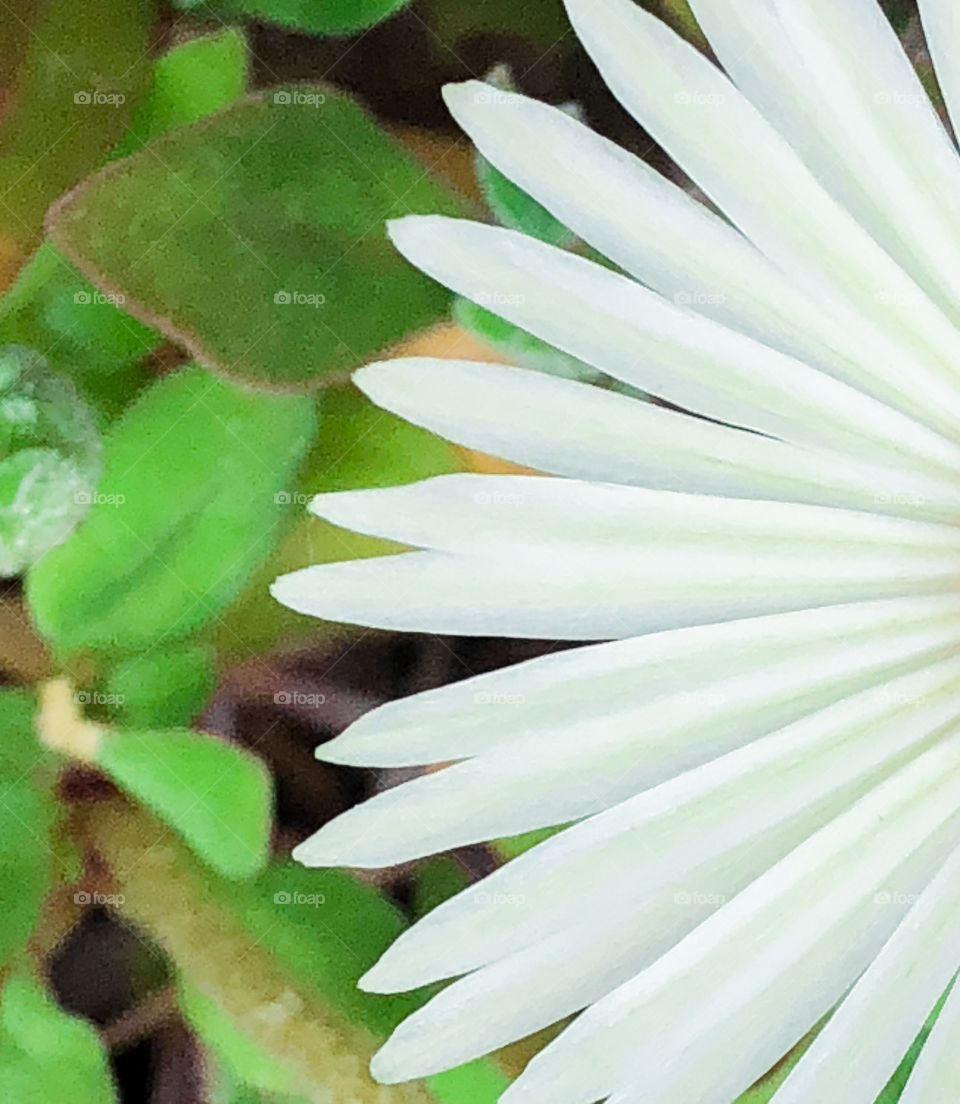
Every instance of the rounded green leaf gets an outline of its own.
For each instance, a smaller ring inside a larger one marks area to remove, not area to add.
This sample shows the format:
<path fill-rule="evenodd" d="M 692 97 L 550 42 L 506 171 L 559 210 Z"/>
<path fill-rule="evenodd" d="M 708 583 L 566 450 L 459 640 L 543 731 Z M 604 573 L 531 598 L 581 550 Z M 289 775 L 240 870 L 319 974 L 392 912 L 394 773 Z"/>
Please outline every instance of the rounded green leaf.
<path fill-rule="evenodd" d="M 72 1104 L 111 1104 L 117 1099 L 105 1051 L 93 1026 L 65 1012 L 26 970 L 18 970 L 7 979 L 0 1002 L 0 1099 L 11 1104 L 49 1104 L 67 1099 Z"/>
<path fill-rule="evenodd" d="M 152 652 L 124 660 L 109 674 L 104 691 L 113 716 L 124 725 L 136 728 L 164 728 L 190 725 L 210 698 L 216 686 L 215 658 L 212 649 L 198 645 Z"/>
<path fill-rule="evenodd" d="M 213 736 L 188 730 L 143 731 L 118 729 L 106 732 L 95 763 L 125 791 L 140 800 L 176 831 L 207 864 L 231 879 L 253 876 L 267 861 L 272 817 L 272 787 L 268 771 L 255 755 Z"/>
<path fill-rule="evenodd" d="M 445 313 L 449 295 L 407 263 L 386 238 L 385 221 L 409 213 L 461 213 L 460 206 L 419 164 L 348 98 L 324 86 L 281 88 L 235 104 L 222 113 L 156 139 L 147 150 L 106 167 L 54 208 L 49 225 L 54 240 L 103 292 L 125 295 L 125 309 L 190 349 L 200 362 L 225 374 L 261 384 L 288 386 L 342 379 L 365 358 Z"/>
<path fill-rule="evenodd" d="M 52 791 L 52 778 L 45 775 L 46 755 L 38 745 L 34 732 L 33 718 L 36 705 L 34 695 L 9 690 L 0 692 L 0 967 L 25 945 L 36 923 L 42 904 L 51 884 L 51 840 L 56 814 Z M 0 1100 L 9 1099 L 0 1092 Z"/>
<path fill-rule="evenodd" d="M 278 524 L 289 515 L 283 499 L 315 430 L 315 407 L 308 397 L 251 392 L 190 367 L 155 383 L 109 431 L 104 440 L 103 475 L 86 520 L 67 542 L 52 551 L 29 573 L 28 588 L 31 610 L 41 631 L 64 650 L 87 648 L 129 653 L 160 641 L 182 639 L 212 619 L 239 593 L 255 567 L 269 555 Z"/>

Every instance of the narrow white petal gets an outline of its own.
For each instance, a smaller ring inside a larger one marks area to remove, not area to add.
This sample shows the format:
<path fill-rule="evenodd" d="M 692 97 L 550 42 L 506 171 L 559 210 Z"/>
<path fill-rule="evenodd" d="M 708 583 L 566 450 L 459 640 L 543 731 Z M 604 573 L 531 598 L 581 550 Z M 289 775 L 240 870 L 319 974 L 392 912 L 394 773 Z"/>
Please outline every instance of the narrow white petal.
<path fill-rule="evenodd" d="M 955 658 L 895 680 L 882 689 L 854 695 L 634 797 L 547 840 L 444 903 L 399 937 L 361 982 L 373 991 L 399 991 L 469 971 L 537 946 L 548 937 L 569 938 L 571 951 L 589 937 L 602 945 L 623 937 L 639 956 L 662 953 L 711 910 L 713 894 L 727 900 L 891 770 L 918 753 L 958 712 L 953 692 L 960 672 L 960 661 Z M 621 983 L 648 962 L 610 952 L 617 962 L 630 964 Z M 569 953 L 567 969 L 580 972 L 575 956 Z"/>
<path fill-rule="evenodd" d="M 758 1078 L 827 1012 L 877 954 L 907 910 L 906 898 L 922 889 L 955 846 L 960 823 L 960 739 L 953 736 L 936 745 L 813 836 L 717 912 L 638 977 L 595 1004 L 532 1061 L 525 1072 L 502 1097 L 504 1104 L 587 1104 L 614 1092 L 617 1104 L 726 1104 Z M 878 904 L 876 893 L 895 889 L 889 904 Z"/>
<path fill-rule="evenodd" d="M 956 850 L 924 890 L 886 946 L 859 981 L 774 1097 L 774 1104 L 871 1104 L 876 1100 L 960 966 L 960 850 Z M 891 995 L 895 995 L 895 1010 L 890 1007 Z"/>
<path fill-rule="evenodd" d="M 858 359 L 864 352 L 856 334 L 831 324 L 829 316 L 801 294 L 794 284 L 735 228 L 641 160 L 558 109 L 520 95 L 494 90 L 476 80 L 445 86 L 444 97 L 455 118 L 484 156 L 586 241 L 645 284 L 667 298 L 751 336 L 780 351 L 831 366 L 842 376 L 837 360 Z"/>
<path fill-rule="evenodd" d="M 780 131 L 825 186 L 926 290 L 949 311 L 955 310 L 960 280 L 960 162 L 913 68 L 875 0 L 825 0 L 789 0 L 760 6 L 747 0 L 694 0 L 693 8 L 722 64 L 740 89 Z"/>
<path fill-rule="evenodd" d="M 738 425 L 800 445 L 825 446 L 868 460 L 942 466 L 954 474 L 960 464 L 957 446 L 843 382 L 659 296 L 626 277 L 590 261 L 511 230 L 444 216 L 409 216 L 389 223 L 391 240 L 406 257 L 433 278 L 564 351 L 646 392 L 718 421 Z M 898 397 L 900 408 L 913 403 Z"/>
<path fill-rule="evenodd" d="M 816 452 L 716 424 L 579 383 L 502 365 L 411 357 L 372 364 L 355 373 L 354 381 L 374 402 L 449 439 L 553 474 L 685 491 L 819 503 L 934 520 L 955 521 L 960 501 L 955 481 L 926 478 L 891 467 L 857 463 L 827 452 Z"/>
<path fill-rule="evenodd" d="M 960 531 L 958 527 L 800 504 L 712 497 L 547 477 L 464 474 L 441 476 L 397 487 L 316 495 L 310 506 L 313 513 L 338 525 L 418 547 L 464 554 L 510 555 L 509 548 L 521 550 L 564 545 L 614 550 L 625 546 L 676 550 L 710 542 L 711 551 L 751 548 L 786 552 L 799 548 L 812 551 L 833 546 L 847 550 L 909 549 L 932 555 L 960 555 Z"/>
<path fill-rule="evenodd" d="M 836 671 L 803 657 L 703 685 L 650 703 L 533 735 L 381 793 L 325 825 L 298 850 L 297 858 L 311 865 L 384 866 L 461 845 L 569 821 L 601 811 L 827 705 L 852 687 L 870 687 L 877 674 L 865 675 L 861 655 L 838 658 Z M 902 700 L 882 686 L 858 705 L 864 712 L 874 709 L 879 717 L 901 708 L 908 717 L 917 704 L 912 693 Z M 838 706 L 836 716 L 844 720 L 856 706 Z M 929 676 L 922 674 L 913 680 L 925 686 Z"/>
<path fill-rule="evenodd" d="M 623 638 L 664 629 L 872 599 L 955 593 L 960 583 L 960 563 L 956 555 L 920 552 L 908 548 L 862 549 L 854 545 L 777 548 L 674 544 L 633 544 L 616 548 L 547 540 L 538 548 L 504 545 L 498 556 L 427 551 L 312 566 L 280 577 L 271 588 L 275 598 L 298 612 L 326 619 L 400 631 L 581 640 Z"/>
<path fill-rule="evenodd" d="M 737 226 L 842 326 L 850 326 L 864 344 L 857 385 L 886 401 L 908 403 L 917 418 L 950 434 L 960 399 L 955 370 L 960 336 L 946 316 L 814 178 L 800 158 L 734 85 L 693 47 L 630 0 L 566 0 L 574 27 L 614 94 Z M 904 397 L 904 363 L 910 364 L 912 398 Z"/>
<path fill-rule="evenodd" d="M 327 761 L 360 766 L 408 766 L 466 758 L 594 717 L 596 701 L 603 701 L 605 714 L 612 715 L 697 688 L 705 689 L 707 705 L 713 684 L 793 658 L 822 663 L 824 678 L 831 672 L 879 682 L 950 647 L 960 623 L 960 599 L 939 597 L 862 603 L 677 630 L 555 653 L 386 704 L 364 715 L 340 736 L 322 746 L 318 754 Z M 847 693 L 857 688 L 853 683 L 843 683 Z"/>
<path fill-rule="evenodd" d="M 955 130 L 960 131 L 960 12 L 954 0 L 918 0 L 920 12 L 928 45 L 934 64 L 938 81 L 949 111 Z"/>

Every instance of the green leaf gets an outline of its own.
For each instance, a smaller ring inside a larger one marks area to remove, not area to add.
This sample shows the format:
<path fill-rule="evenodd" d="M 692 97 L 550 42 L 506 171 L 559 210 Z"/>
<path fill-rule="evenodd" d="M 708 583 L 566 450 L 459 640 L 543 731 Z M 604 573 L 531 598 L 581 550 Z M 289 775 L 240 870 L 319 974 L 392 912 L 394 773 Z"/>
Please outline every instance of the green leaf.
<path fill-rule="evenodd" d="M 18 1104 L 48 1104 L 69 1099 L 70 1104 L 108 1104 L 117 1100 L 105 1052 L 94 1028 L 85 1021 L 64 1011 L 26 970 L 19 970 L 8 978 L 4 986 L 0 1006 L 0 1099 Z"/>
<path fill-rule="evenodd" d="M 389 542 L 341 529 L 308 513 L 306 507 L 312 496 L 320 492 L 388 486 L 464 470 L 452 446 L 438 437 L 375 406 L 357 389 L 351 385 L 322 392 L 320 403 L 322 430 L 284 509 L 298 523 L 285 542 L 256 575 L 245 593 L 216 627 L 216 650 L 242 659 L 252 650 L 267 651 L 280 638 L 317 630 L 317 619 L 297 614 L 279 605 L 269 594 L 269 586 L 279 574 L 320 562 L 382 554 L 396 547 Z"/>
<path fill-rule="evenodd" d="M 52 0 L 39 6 L 16 81 L 13 106 L 0 125 L 0 193 L 5 198 L 0 213 L 0 229 L 27 247 L 35 243 L 47 205 L 98 165 L 124 131 L 147 81 L 150 67 L 148 41 L 153 22 L 152 5 L 145 0 L 91 0 L 81 5 L 71 0 Z"/>
<path fill-rule="evenodd" d="M 405 5 L 409 0 L 220 0 L 209 7 L 221 16 L 251 18 L 318 35 L 336 35 L 348 33 L 368 27 L 384 19 Z M 194 0 L 180 0 L 179 7 L 204 8 Z"/>
<path fill-rule="evenodd" d="M 255 939 L 265 938 L 268 930 L 270 954 L 287 973 L 314 988 L 351 1023 L 361 1024 L 378 1036 L 385 1036 L 422 1003 L 423 994 L 408 993 L 374 996 L 356 988 L 359 978 L 401 933 L 405 925 L 399 913 L 374 888 L 337 869 L 309 870 L 293 862 L 273 862 L 255 881 L 230 888 L 218 882 L 210 886 L 221 905 L 237 916 Z"/>
<path fill-rule="evenodd" d="M 247 41 L 243 32 L 235 28 L 228 28 L 219 32 L 198 37 L 177 45 L 156 60 L 152 86 L 137 112 L 128 134 L 115 152 L 122 156 L 129 155 L 154 138 L 171 130 L 191 124 L 224 108 L 244 94 L 247 85 L 249 61 Z"/>
<path fill-rule="evenodd" d="M 271 825 L 272 789 L 268 771 L 256 756 L 216 737 L 188 730 L 146 731 L 115 729 L 106 731 L 95 763 L 125 791 L 138 798 L 181 835 L 188 844 L 209 865 L 230 879 L 254 876 L 267 860 Z"/>
<path fill-rule="evenodd" d="M 195 645 L 140 655 L 121 662 L 109 675 L 104 691 L 113 707 L 112 716 L 126 726 L 137 728 L 189 727 L 211 696 L 216 686 L 215 656 L 210 648 Z"/>
<path fill-rule="evenodd" d="M 315 406 L 308 397 L 272 395 L 240 389 L 193 366 L 155 383 L 111 429 L 104 440 L 104 469 L 98 493 L 87 519 L 66 543 L 55 549 L 29 572 L 28 589 L 31 611 L 42 633 L 67 652 L 83 648 L 131 652 L 163 640 L 183 639 L 214 618 L 238 594 L 257 565 L 267 557 L 286 508 L 274 498 L 290 485 L 315 428 Z"/>
<path fill-rule="evenodd" d="M 56 815 L 52 789 L 53 761 L 36 742 L 33 723 L 36 702 L 32 694 L 6 690 L 0 693 L 0 966 L 5 965 L 26 943 L 36 923 L 41 906 L 52 882 L 51 841 Z M 0 1099 L 15 1099 L 1 1094 Z"/>
<path fill-rule="evenodd" d="M 504 226 L 524 233 L 552 245 L 564 248 L 570 247 L 576 240 L 572 232 L 555 218 L 551 213 L 517 185 L 506 177 L 481 155 L 475 154 L 475 171 L 484 198 L 499 223 Z"/>
<path fill-rule="evenodd" d="M 435 1097 L 444 1104 L 482 1104 L 497 1101 L 510 1084 L 510 1078 L 499 1069 L 491 1059 L 478 1059 L 456 1068 L 427 1078 L 425 1082 Z"/>
<path fill-rule="evenodd" d="M 402 932 L 405 924 L 399 912 L 372 887 L 337 869 L 309 870 L 291 862 L 272 863 L 255 881 L 233 883 L 199 867 L 172 839 L 157 844 L 157 823 L 142 812 L 104 806 L 91 812 L 91 832 L 97 848 L 119 877 L 122 913 L 156 936 L 190 983 L 218 1003 L 233 1024 L 287 1064 L 301 1086 L 327 1084 L 335 1097 L 337 1084 L 323 1079 L 327 1060 L 334 1065 L 330 1076 L 347 1077 L 350 1100 L 392 1100 L 393 1093 L 356 1076 L 375 1042 L 367 1035 L 384 1038 L 435 989 L 379 997 L 356 989 L 358 979 Z M 487 1063 L 477 1063 L 443 1087 L 445 1104 L 493 1104 L 504 1082 L 479 1068 Z M 354 1056 L 345 1071 L 342 1059 L 345 1054 Z"/>
<path fill-rule="evenodd" d="M 561 351 L 488 310 L 466 299 L 457 298 L 454 304 L 453 315 L 458 324 L 498 351 L 513 363 L 549 374 L 585 382 L 596 383 L 606 378 L 598 369 Z"/>
<path fill-rule="evenodd" d="M 147 381 L 138 364 L 160 341 L 160 334 L 123 312 L 123 294 L 98 292 L 50 242 L 43 243 L 0 304 L 0 344 L 18 343 L 37 350 L 47 350 L 47 357 L 58 372 L 69 377 L 101 414 L 102 425 L 116 417 Z M 115 153 L 131 153 L 144 142 L 173 127 L 186 125 L 221 109 L 243 94 L 247 78 L 247 47 L 242 33 L 232 29 L 200 37 L 172 48 L 155 62 L 152 86 L 142 102 L 129 132 Z"/>
<path fill-rule="evenodd" d="M 107 167 L 65 199 L 50 218 L 52 238 L 102 290 L 126 294 L 126 310 L 154 324 L 212 368 L 258 383 L 293 385 L 339 378 L 381 348 L 442 315 L 448 294 L 406 263 L 388 241 L 383 224 L 388 218 L 413 212 L 459 213 L 461 206 L 353 102 L 328 88 L 299 86 L 242 101 L 221 114 L 159 138 L 146 151 Z"/>

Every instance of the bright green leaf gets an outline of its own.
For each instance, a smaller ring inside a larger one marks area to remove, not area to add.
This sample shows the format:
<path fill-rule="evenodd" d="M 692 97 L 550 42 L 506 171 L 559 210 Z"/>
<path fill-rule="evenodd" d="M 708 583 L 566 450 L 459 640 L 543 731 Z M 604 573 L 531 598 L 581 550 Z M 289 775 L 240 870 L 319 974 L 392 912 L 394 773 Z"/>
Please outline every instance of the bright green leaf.
<path fill-rule="evenodd" d="M 97 496 L 87 519 L 66 543 L 55 549 L 31 571 L 28 582 L 31 610 L 42 633 L 66 651 L 84 648 L 134 651 L 161 640 L 181 640 L 212 619 L 239 593 L 256 566 L 269 555 L 278 524 L 290 514 L 281 500 L 315 431 L 315 409 L 310 398 L 251 392 L 213 377 L 197 367 L 189 367 L 156 383 L 110 430 L 104 440 L 104 470 Z"/>
<path fill-rule="evenodd" d="M 576 240 L 574 235 L 545 208 L 505 176 L 480 154 L 475 155 L 475 172 L 486 202 L 501 225 L 521 232 L 555 246 L 567 249 Z"/>
<path fill-rule="evenodd" d="M 104 691 L 113 707 L 112 714 L 120 723 L 133 728 L 150 728 L 189 727 L 215 690 L 216 682 L 215 658 L 211 649 L 198 645 L 166 650 L 158 650 L 123 661 L 109 674 Z"/>
<path fill-rule="evenodd" d="M 386 219 L 411 212 L 459 212 L 461 206 L 353 102 L 328 88 L 298 86 L 242 101 L 221 114 L 159 138 L 146 151 L 105 168 L 69 197 L 50 220 L 52 237 L 103 291 L 118 290 L 127 296 L 125 307 L 189 348 L 200 361 L 227 374 L 262 383 L 289 385 L 342 377 L 372 353 L 443 314 L 449 296 L 400 257 L 385 236 Z"/>
<path fill-rule="evenodd" d="M 51 1104 L 69 1100 L 70 1104 L 111 1104 L 117 1099 L 105 1051 L 94 1028 L 86 1022 L 65 1012 L 26 970 L 19 970 L 6 980 L 0 1003 L 0 1100 L 18 1104 Z"/>
<path fill-rule="evenodd" d="M 244 94 L 247 85 L 249 58 L 245 35 L 236 28 L 228 28 L 219 32 L 194 38 L 178 45 L 159 57 L 155 64 L 152 85 L 117 153 L 128 156 L 147 142 L 170 130 L 191 124 L 226 107 Z"/>
<path fill-rule="evenodd" d="M 372 404 L 359 390 L 351 385 L 324 391 L 320 401 L 322 431 L 303 466 L 302 474 L 284 509 L 299 522 L 286 541 L 255 576 L 244 594 L 215 628 L 217 651 L 235 653 L 242 642 L 238 658 L 245 657 L 251 649 L 267 651 L 280 637 L 316 631 L 317 621 L 282 607 L 269 595 L 269 586 L 278 575 L 314 563 L 382 554 L 396 546 L 386 541 L 341 529 L 308 513 L 306 506 L 315 493 L 393 485 L 464 470 L 462 463 L 448 442 Z"/>
<path fill-rule="evenodd" d="M 33 717 L 37 702 L 32 695 L 6 689 L 0 693 L 0 967 L 23 947 L 33 930 L 43 901 L 51 885 L 52 865 L 51 839 L 56 813 L 52 791 L 52 760 L 39 745 L 34 734 Z M 15 1099 L 0 1092 L 0 1100 Z"/>
<path fill-rule="evenodd" d="M 267 860 L 271 825 L 272 791 L 269 774 L 259 758 L 214 736 L 189 730 L 142 731 L 112 728 L 105 733 L 96 764 L 125 791 L 138 798 L 181 835 L 204 861 L 229 878 L 243 878 L 253 876 Z"/>

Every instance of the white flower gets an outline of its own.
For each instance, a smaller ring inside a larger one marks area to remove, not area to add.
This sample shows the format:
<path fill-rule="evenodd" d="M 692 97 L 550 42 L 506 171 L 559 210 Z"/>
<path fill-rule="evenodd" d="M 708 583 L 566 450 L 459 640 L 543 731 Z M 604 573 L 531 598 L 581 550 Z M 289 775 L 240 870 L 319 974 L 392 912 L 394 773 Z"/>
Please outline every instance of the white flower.
<path fill-rule="evenodd" d="M 488 159 L 629 276 L 506 230 L 438 217 L 405 218 L 390 228 L 400 251 L 438 280 L 597 369 L 703 417 L 512 367 L 419 359 L 369 365 L 355 380 L 379 404 L 456 441 L 547 472 L 550 477 L 453 476 L 395 489 L 319 496 L 312 509 L 335 523 L 421 548 L 392 557 L 308 568 L 276 582 L 281 602 L 329 618 L 413 631 L 590 640 L 614 638 L 389 704 L 319 750 L 326 760 L 379 767 L 459 761 L 378 796 L 328 825 L 297 851 L 304 863 L 375 867 L 542 826 L 577 822 L 431 913 L 393 945 L 363 984 L 384 993 L 463 975 L 401 1026 L 374 1061 L 382 1081 L 409 1079 L 457 1064 L 585 1008 L 503 1097 L 524 1104 L 728 1104 L 839 1003 L 839 1008 L 776 1097 L 778 1104 L 872 1104 L 960 966 L 960 330 L 960 158 L 874 0 L 691 0 L 726 74 L 630 0 L 568 0 L 574 26 L 617 97 L 687 172 L 725 219 L 561 111 L 471 82 L 447 90 L 452 113 Z M 903 1098 L 909 1104 L 953 1101 L 960 1060 L 960 987 L 949 998 Z M 960 18 L 953 0 L 920 2 L 946 100 L 960 124 Z"/>

